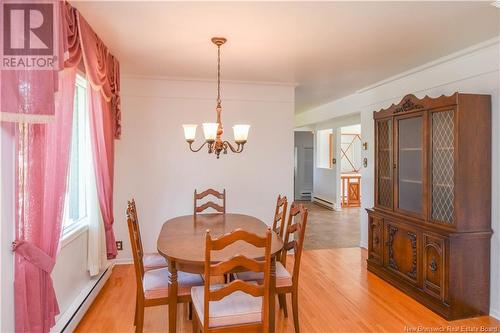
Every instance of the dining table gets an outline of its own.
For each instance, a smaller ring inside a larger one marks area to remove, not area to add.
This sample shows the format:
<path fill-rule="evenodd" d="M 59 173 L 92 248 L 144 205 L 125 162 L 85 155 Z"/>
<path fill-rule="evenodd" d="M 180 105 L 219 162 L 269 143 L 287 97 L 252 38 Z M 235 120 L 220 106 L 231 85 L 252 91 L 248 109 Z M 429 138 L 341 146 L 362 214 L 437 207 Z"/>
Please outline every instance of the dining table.
<path fill-rule="evenodd" d="M 204 274 L 205 248 L 206 231 L 209 230 L 212 237 L 216 238 L 240 228 L 263 237 L 268 229 L 268 225 L 256 217 L 242 214 L 226 213 L 224 214 L 201 214 L 181 216 L 167 220 L 163 225 L 157 240 L 157 251 L 168 260 L 169 279 L 168 298 L 169 302 L 168 311 L 168 321 L 169 333 L 175 333 L 177 322 L 177 296 L 178 290 L 177 271 Z M 252 259 L 263 259 L 263 250 L 242 241 L 238 241 L 221 250 L 213 252 L 211 259 L 212 264 L 227 260 L 236 255 L 240 254 Z M 283 240 L 273 231 L 271 245 L 271 254 L 269 309 L 270 333 L 275 331 L 275 296 L 276 274 L 276 258 L 283 247 Z"/>

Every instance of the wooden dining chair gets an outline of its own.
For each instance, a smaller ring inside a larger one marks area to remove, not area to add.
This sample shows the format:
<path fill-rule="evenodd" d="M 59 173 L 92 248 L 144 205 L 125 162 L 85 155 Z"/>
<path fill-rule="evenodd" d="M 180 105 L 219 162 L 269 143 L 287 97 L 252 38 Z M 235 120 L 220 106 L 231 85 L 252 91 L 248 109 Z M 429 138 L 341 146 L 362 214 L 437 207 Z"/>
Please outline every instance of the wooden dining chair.
<path fill-rule="evenodd" d="M 278 234 L 281 239 L 283 239 L 284 233 L 284 226 L 286 218 L 287 206 L 287 197 L 280 194 L 277 199 L 275 210 L 275 214 L 274 214 L 272 230 L 277 234 Z M 225 275 L 225 281 L 226 283 L 228 278 L 230 281 L 234 278 L 234 274 L 232 274 L 227 277 Z M 251 275 L 254 276 L 256 275 Z"/>
<path fill-rule="evenodd" d="M 144 270 L 146 271 L 159 268 L 163 268 L 168 266 L 166 259 L 158 253 L 144 253 L 139 223 L 136 206 L 135 200 L 133 197 L 132 200 L 127 203 L 130 208 L 130 212 L 133 216 L 134 222 L 135 220 L 134 226 L 138 235 L 138 249 L 143 259 Z"/>
<path fill-rule="evenodd" d="M 269 332 L 269 296 L 271 252 L 271 230 L 269 227 L 265 237 L 260 237 L 252 233 L 239 229 L 213 240 L 207 229 L 205 247 L 205 270 L 206 282 L 204 287 L 192 287 L 191 294 L 194 308 L 193 327 L 193 333 L 205 332 Z M 264 250 L 264 260 L 255 260 L 237 254 L 229 260 L 220 262 L 216 264 L 211 263 L 211 251 L 219 251 L 238 241 L 242 241 Z M 210 276 L 223 274 L 239 268 L 261 273 L 263 277 L 262 284 L 242 281 L 237 279 L 228 284 L 220 285 L 212 285 Z"/>
<path fill-rule="evenodd" d="M 298 288 L 300 268 L 300 264 L 303 247 L 305 232 L 307 223 L 308 211 L 303 204 L 298 204 L 294 202 L 291 206 L 287 222 L 283 249 L 276 265 L 276 293 L 278 296 L 280 309 L 283 309 L 285 317 L 288 317 L 286 298 L 286 294 L 290 293 L 292 298 L 292 306 L 295 332 L 298 333 L 300 332 L 298 313 Z M 248 281 L 255 281 L 262 283 L 262 274 L 251 272 L 243 272 L 235 274 L 237 279 Z M 294 253 L 294 262 L 292 275 L 286 268 L 287 252 L 293 249 Z M 290 240 L 291 236 L 294 239 Z M 296 219 L 295 223 L 292 222 Z"/>
<path fill-rule="evenodd" d="M 127 208 L 127 219 L 129 234 L 133 255 L 137 289 L 134 323 L 136 332 L 142 332 L 144 320 L 144 308 L 149 307 L 168 304 L 168 289 L 169 273 L 168 268 L 159 268 L 146 271 L 144 268 L 143 258 L 141 250 L 139 231 L 131 201 Z M 200 275 L 183 272 L 178 272 L 178 303 L 191 302 L 191 287 L 203 285 L 203 281 Z"/>
<path fill-rule="evenodd" d="M 196 189 L 194 192 L 194 215 L 200 213 L 209 208 L 213 208 L 216 212 L 226 214 L 226 190 L 224 189 L 222 193 L 210 188 L 198 194 Z M 202 199 L 209 195 L 210 195 L 222 201 L 222 206 L 218 204 L 211 201 L 208 201 L 198 207 L 198 201 Z"/>
<path fill-rule="evenodd" d="M 285 196 L 278 195 L 275 211 L 272 230 L 277 233 L 280 237 L 282 239 L 283 239 L 284 231 L 284 226 L 286 218 L 287 207 L 288 203 L 287 201 L 287 197 Z"/>

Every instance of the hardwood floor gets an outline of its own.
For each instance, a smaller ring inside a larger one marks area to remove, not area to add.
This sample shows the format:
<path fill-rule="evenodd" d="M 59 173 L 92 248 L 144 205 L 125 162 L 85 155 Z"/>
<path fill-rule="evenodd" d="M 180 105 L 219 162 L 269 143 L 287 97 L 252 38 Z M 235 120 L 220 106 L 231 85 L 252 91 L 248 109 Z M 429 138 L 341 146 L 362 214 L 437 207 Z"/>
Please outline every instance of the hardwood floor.
<path fill-rule="evenodd" d="M 345 208 L 339 212 L 330 210 L 310 202 L 303 202 L 309 210 L 307 231 L 304 246 L 305 250 L 314 249 L 344 248 L 351 247 L 358 247 L 360 240 L 360 208 Z"/>
<path fill-rule="evenodd" d="M 434 332 L 481 332 L 490 327 L 490 332 L 500 332 L 500 321 L 488 316 L 451 322 L 447 321 L 366 270 L 366 251 L 359 248 L 344 248 L 342 249 L 312 250 L 303 252 L 299 289 L 299 311 L 301 332 L 417 332 L 418 328 Z M 134 332 L 133 324 L 135 293 L 135 278 L 132 264 L 115 266 L 109 280 L 77 328 L 76 332 Z M 144 332 L 167 332 L 167 306 L 146 309 Z M 191 332 L 191 322 L 187 320 L 187 306 L 179 305 L 178 332 Z M 291 316 L 284 318 L 282 312 L 277 312 L 277 332 L 293 332 L 293 321 Z M 291 302 L 288 298 L 289 313 L 291 315 Z"/>

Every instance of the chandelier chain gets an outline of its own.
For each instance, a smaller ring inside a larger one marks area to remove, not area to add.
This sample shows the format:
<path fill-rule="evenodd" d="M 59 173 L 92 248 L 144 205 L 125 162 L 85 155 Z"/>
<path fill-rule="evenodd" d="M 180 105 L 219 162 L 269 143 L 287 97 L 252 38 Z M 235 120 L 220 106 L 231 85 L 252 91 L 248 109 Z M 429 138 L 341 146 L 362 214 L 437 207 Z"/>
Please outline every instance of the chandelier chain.
<path fill-rule="evenodd" d="M 220 58 L 221 60 L 220 53 L 220 45 L 218 45 L 218 58 L 217 77 L 217 88 L 218 92 L 217 97 L 217 107 L 219 108 L 221 107 L 221 103 L 220 86 L 220 77 L 221 71 Z"/>

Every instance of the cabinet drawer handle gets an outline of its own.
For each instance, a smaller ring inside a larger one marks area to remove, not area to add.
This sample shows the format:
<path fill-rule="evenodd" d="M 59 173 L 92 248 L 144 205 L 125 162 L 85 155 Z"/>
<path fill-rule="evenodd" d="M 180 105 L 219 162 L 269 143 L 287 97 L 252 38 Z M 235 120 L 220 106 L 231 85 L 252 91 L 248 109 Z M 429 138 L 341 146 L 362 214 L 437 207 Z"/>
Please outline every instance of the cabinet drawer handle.
<path fill-rule="evenodd" d="M 434 272 L 437 271 L 438 266 L 437 265 L 436 260 L 435 262 L 435 258 L 432 258 L 431 263 L 429 265 L 430 270 Z"/>

